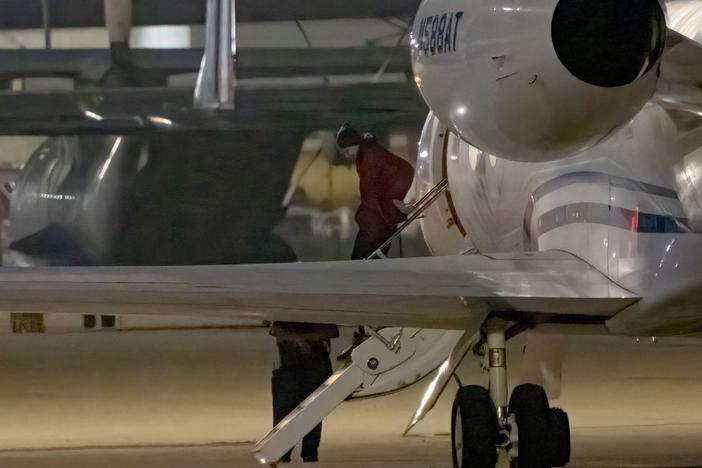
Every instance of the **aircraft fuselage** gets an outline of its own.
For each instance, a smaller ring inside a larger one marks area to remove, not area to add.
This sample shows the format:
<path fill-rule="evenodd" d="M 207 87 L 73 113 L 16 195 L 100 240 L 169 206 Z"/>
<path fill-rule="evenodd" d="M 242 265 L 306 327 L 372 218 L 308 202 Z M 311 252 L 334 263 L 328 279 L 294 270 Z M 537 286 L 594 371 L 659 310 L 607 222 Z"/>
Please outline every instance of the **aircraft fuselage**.
<path fill-rule="evenodd" d="M 442 177 L 448 176 L 450 195 L 424 219 L 425 238 L 435 254 L 455 253 L 468 244 L 463 241 L 464 236 L 482 253 L 493 253 L 559 249 L 567 251 L 585 260 L 618 284 L 642 296 L 661 293 L 702 274 L 702 242 L 699 208 L 701 202 L 697 172 L 702 156 L 702 121 L 669 113 L 657 105 L 649 104 L 630 123 L 619 129 L 599 144 L 570 158 L 542 163 L 515 162 L 489 155 L 466 143 L 430 115 L 425 126 L 418 163 L 419 191 L 425 190 Z"/>

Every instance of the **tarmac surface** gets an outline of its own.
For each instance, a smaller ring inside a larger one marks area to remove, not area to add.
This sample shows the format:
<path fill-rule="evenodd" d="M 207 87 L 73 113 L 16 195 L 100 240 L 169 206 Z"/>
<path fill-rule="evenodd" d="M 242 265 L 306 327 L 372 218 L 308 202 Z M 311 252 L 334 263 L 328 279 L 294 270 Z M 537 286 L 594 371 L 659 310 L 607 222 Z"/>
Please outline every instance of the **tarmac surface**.
<path fill-rule="evenodd" d="M 269 430 L 271 418 L 269 377 L 275 350 L 273 339 L 263 330 L 156 331 L 150 332 L 100 332 L 58 335 L 0 335 L 0 415 L 0 467 L 21 468 L 113 467 L 118 468 L 193 467 L 206 468 L 259 466 L 249 454 L 254 442 Z M 702 467 L 702 339 L 657 339 L 614 338 L 600 335 L 572 336 L 550 330 L 522 335 L 509 342 L 508 357 L 511 385 L 530 379 L 539 369 L 533 354 L 563 355 L 560 393 L 551 403 L 569 411 L 573 434 L 572 467 Z M 325 420 L 320 467 L 450 467 L 449 411 L 456 384 L 451 385 L 433 412 L 406 439 L 400 436 L 424 389 L 426 381 L 406 390 L 386 397 L 345 403 Z M 459 371 L 464 384 L 484 382 L 476 360 L 468 359 Z M 337 349 L 346 344 L 337 339 Z"/>

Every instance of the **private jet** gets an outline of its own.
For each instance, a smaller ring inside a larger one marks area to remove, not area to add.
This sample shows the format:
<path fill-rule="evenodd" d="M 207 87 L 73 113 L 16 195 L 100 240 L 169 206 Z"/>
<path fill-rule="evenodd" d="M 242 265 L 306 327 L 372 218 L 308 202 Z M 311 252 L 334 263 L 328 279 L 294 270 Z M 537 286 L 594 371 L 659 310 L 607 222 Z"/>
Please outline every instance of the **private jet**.
<path fill-rule="evenodd" d="M 666 19 L 666 6 L 655 0 L 507 0 L 423 0 L 416 15 L 410 41 L 415 82 L 430 110 L 421 137 L 416 175 L 421 223 L 432 257 L 332 262 L 225 266 L 3 268 L 0 272 L 0 306 L 7 311 L 53 313 L 190 314 L 369 326 L 370 337 L 353 351 L 351 364 L 340 369 L 256 445 L 253 454 L 261 464 L 273 464 L 308 431 L 345 399 L 380 395 L 403 388 L 437 371 L 409 427 L 429 411 L 463 359 L 476 359 L 488 368 L 486 386 L 462 386 L 456 394 L 451 417 L 452 456 L 455 467 L 495 467 L 500 450 L 519 468 L 565 467 L 571 457 L 568 413 L 550 406 L 545 388 L 534 383 L 508 390 L 505 341 L 526 329 L 546 323 L 568 323 L 576 334 L 580 325 L 602 324 L 612 335 L 680 335 L 702 331 L 702 315 L 698 303 L 702 289 L 702 209 L 702 151 L 701 46 L 676 31 L 693 29 L 701 8 L 693 2 L 680 2 L 677 23 Z"/>

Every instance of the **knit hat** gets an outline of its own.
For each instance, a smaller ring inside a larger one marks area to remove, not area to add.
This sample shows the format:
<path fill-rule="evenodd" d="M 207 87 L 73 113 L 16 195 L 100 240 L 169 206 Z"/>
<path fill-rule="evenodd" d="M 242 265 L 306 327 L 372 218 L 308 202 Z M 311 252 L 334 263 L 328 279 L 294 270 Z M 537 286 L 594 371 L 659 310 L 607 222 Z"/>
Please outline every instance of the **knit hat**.
<path fill-rule="evenodd" d="M 351 127 L 349 123 L 344 123 L 342 125 L 337 133 L 336 141 L 339 148 L 345 148 L 353 146 L 358 146 L 364 141 L 360 133 Z"/>

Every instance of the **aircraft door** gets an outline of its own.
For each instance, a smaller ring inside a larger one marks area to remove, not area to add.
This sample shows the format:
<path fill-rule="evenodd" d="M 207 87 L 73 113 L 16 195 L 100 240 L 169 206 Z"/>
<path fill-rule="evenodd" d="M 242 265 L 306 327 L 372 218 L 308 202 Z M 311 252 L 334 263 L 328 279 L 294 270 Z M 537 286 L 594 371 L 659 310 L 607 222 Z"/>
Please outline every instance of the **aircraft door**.
<path fill-rule="evenodd" d="M 421 222 L 421 226 L 425 241 L 433 255 L 449 255 L 456 254 L 471 248 L 472 244 L 465 231 L 455 210 L 451 193 L 451 186 L 449 181 L 449 188 L 426 210 Z M 417 199 L 422 197 L 440 182 L 443 178 L 448 177 L 448 171 L 446 157 L 447 129 L 431 112 L 426 119 L 419 145 L 419 152 L 417 160 L 415 180 L 414 185 Z"/>

